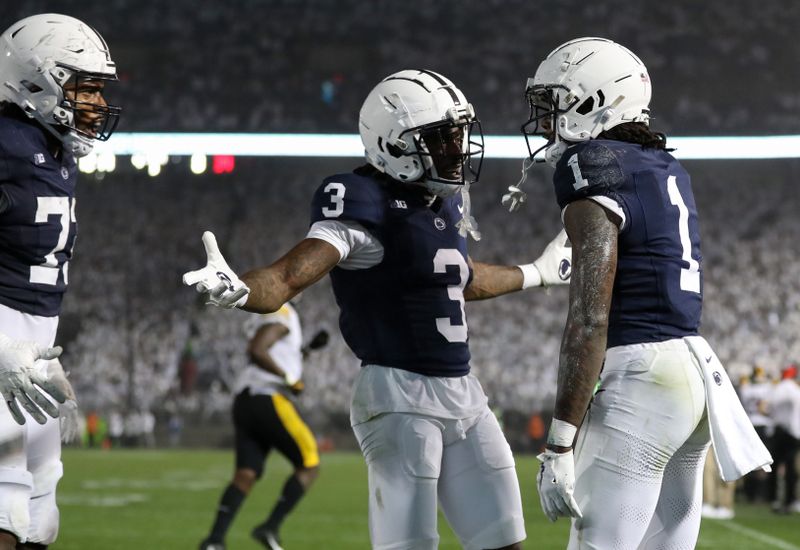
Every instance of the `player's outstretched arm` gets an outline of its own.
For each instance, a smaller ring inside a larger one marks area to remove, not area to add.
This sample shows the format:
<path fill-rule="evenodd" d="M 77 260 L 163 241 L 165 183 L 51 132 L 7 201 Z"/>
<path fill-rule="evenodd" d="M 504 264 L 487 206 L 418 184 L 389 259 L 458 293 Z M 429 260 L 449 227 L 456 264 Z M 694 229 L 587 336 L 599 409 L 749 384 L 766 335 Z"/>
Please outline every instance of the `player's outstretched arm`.
<path fill-rule="evenodd" d="M 230 268 L 219 250 L 213 233 L 206 231 L 202 237 L 207 256 L 207 265 L 202 269 L 188 272 L 183 275 L 183 282 L 188 286 L 195 286 L 197 291 L 206 295 L 207 304 L 228 308 L 238 307 L 252 312 L 267 313 L 276 311 L 287 301 L 307 287 L 315 283 L 336 266 L 340 258 L 338 250 L 327 242 L 317 239 L 305 239 L 272 265 L 247 272 L 241 278 Z"/>
<path fill-rule="evenodd" d="M 547 246 L 539 258 L 532 263 L 516 266 L 502 266 L 470 261 L 473 269 L 473 278 L 469 286 L 465 290 L 464 294 L 466 301 L 491 298 L 512 292 L 538 286 L 547 286 L 568 284 L 570 279 L 572 259 L 572 251 L 565 231 L 563 229 Z"/>
<path fill-rule="evenodd" d="M 333 245 L 320 239 L 308 238 L 303 240 L 282 257 L 269 266 L 249 271 L 242 276 L 242 281 L 250 287 L 250 296 L 242 309 L 253 312 L 264 313 L 275 311 L 297 294 L 318 281 L 336 266 L 340 259 L 340 253 Z"/>
<path fill-rule="evenodd" d="M 35 368 L 36 361 L 43 359 L 54 359 L 62 353 L 60 345 L 49 349 L 34 342 L 15 340 L 0 332 L 0 391 L 15 421 L 22 426 L 26 421 L 19 407 L 20 404 L 39 424 L 44 424 L 47 420 L 44 413 L 54 418 L 59 416 L 58 408 L 42 394 L 36 386 L 51 396 L 61 404 L 66 400 L 66 395 L 48 378 L 47 374 Z"/>

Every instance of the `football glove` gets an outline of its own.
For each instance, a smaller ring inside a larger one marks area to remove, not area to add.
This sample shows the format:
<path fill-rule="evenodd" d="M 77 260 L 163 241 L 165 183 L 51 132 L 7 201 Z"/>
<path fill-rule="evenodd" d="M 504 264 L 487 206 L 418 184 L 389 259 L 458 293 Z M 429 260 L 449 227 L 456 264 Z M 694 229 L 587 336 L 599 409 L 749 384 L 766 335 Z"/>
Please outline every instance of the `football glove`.
<path fill-rule="evenodd" d="M 562 229 L 559 233 L 547 246 L 539 258 L 538 257 L 533 263 L 541 275 L 542 286 L 547 286 L 568 284 L 571 276 L 572 252 L 565 230 Z"/>
<path fill-rule="evenodd" d="M 207 256 L 207 265 L 202 269 L 183 273 L 183 283 L 188 286 L 195 286 L 197 291 L 206 295 L 206 305 L 213 305 L 225 308 L 232 308 L 241 306 L 245 304 L 250 290 L 230 268 L 219 250 L 215 236 L 212 232 L 208 231 L 203 233 L 202 239 Z"/>
<path fill-rule="evenodd" d="M 63 443 L 71 443 L 80 440 L 80 412 L 76 401 L 72 399 L 68 399 L 63 404 L 59 405 L 59 419 L 61 439 Z"/>
<path fill-rule="evenodd" d="M 304 391 L 305 387 L 304 383 L 301 379 L 292 377 L 290 374 L 286 374 L 284 379 L 287 387 L 292 394 L 296 396 L 300 394 Z"/>
<path fill-rule="evenodd" d="M 61 439 L 63 443 L 70 443 L 79 439 L 81 428 L 81 418 L 74 391 L 59 359 L 53 359 L 48 364 L 47 371 L 48 379 L 56 386 L 63 391 L 67 398 L 65 402 L 59 405 L 59 420 Z"/>
<path fill-rule="evenodd" d="M 58 408 L 39 391 L 34 385 L 48 394 L 61 404 L 66 400 L 66 395 L 48 378 L 47 374 L 35 368 L 36 361 L 53 359 L 59 356 L 63 349 L 59 346 L 49 348 L 30 341 L 14 340 L 0 333 L 0 391 L 15 421 L 22 426 L 27 422 L 19 407 L 19 403 L 40 425 L 48 421 L 44 413 L 54 418 L 59 416 Z"/>
<path fill-rule="evenodd" d="M 537 482 L 540 501 L 543 511 L 551 522 L 555 522 L 559 516 L 581 518 L 582 514 L 573 495 L 575 482 L 574 467 L 574 458 L 572 449 L 564 453 L 559 453 L 548 449 L 536 457 L 542 462 L 540 470 L 537 476 Z"/>

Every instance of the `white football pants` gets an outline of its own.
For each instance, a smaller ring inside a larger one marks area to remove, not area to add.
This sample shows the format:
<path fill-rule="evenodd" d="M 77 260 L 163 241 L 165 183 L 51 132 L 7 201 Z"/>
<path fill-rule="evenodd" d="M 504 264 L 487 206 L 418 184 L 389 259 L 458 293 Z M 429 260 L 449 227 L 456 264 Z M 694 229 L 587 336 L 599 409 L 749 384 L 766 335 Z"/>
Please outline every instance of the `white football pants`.
<path fill-rule="evenodd" d="M 437 501 L 464 548 L 468 550 L 499 548 L 525 539 L 520 491 L 511 450 L 494 415 L 487 407 L 481 415 L 461 420 L 443 419 L 425 415 L 402 413 L 385 413 L 353 428 L 368 466 L 370 536 L 374 550 L 434 550 L 438 548 Z"/>
<path fill-rule="evenodd" d="M 695 548 L 699 529 L 702 500 L 702 473 L 710 438 L 705 411 L 704 383 L 695 359 L 687 344 L 681 338 L 669 341 L 616 347 L 608 350 L 599 390 L 591 404 L 576 444 L 576 478 L 575 497 L 583 515 L 582 520 L 573 520 L 568 549 L 573 550 L 691 550 Z"/>
<path fill-rule="evenodd" d="M 16 535 L 21 541 L 48 545 L 55 541 L 59 526 L 59 516 L 55 494 L 57 483 L 62 476 L 61 449 L 59 421 L 48 416 L 46 424 L 40 425 L 20 406 L 26 420 L 25 426 L 18 425 L 11 415 L 5 403 L 0 403 L 0 528 Z M 40 345 L 53 346 L 59 317 L 39 317 L 19 312 L 0 304 L 0 331 L 14 339 L 37 341 Z M 42 361 L 42 368 L 46 368 L 46 362 Z"/>

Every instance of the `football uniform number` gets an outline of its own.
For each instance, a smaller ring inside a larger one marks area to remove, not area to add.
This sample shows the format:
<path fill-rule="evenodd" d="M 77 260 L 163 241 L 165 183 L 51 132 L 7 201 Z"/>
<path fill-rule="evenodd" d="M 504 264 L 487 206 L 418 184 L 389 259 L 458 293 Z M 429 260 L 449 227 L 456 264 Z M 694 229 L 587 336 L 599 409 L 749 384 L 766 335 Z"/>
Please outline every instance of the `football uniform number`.
<path fill-rule="evenodd" d="M 437 331 L 442 334 L 449 343 L 467 342 L 467 327 L 464 309 L 464 300 L 463 291 L 469 278 L 469 268 L 461 253 L 456 249 L 438 249 L 433 259 L 434 273 L 446 273 L 447 266 L 455 266 L 459 268 L 459 282 L 455 285 L 449 285 L 447 290 L 448 296 L 452 301 L 458 302 L 461 314 L 461 324 L 453 324 L 449 317 L 436 318 Z"/>
<path fill-rule="evenodd" d="M 68 262 L 64 262 L 63 266 L 59 266 L 56 254 L 65 249 L 69 235 L 70 223 L 75 221 L 75 201 L 67 197 L 38 197 L 35 218 L 35 223 L 46 223 L 51 215 L 58 216 L 61 228 L 57 242 L 53 248 L 45 255 L 43 264 L 31 266 L 29 281 L 33 283 L 51 285 L 57 285 L 59 272 L 63 269 L 65 285 L 68 281 Z"/>
<path fill-rule="evenodd" d="M 576 153 L 569 159 L 567 163 L 570 167 L 572 169 L 574 180 L 573 186 L 576 191 L 588 185 L 588 180 L 584 178 L 581 172 L 580 167 L 578 163 L 578 154 Z"/>
<path fill-rule="evenodd" d="M 680 282 L 680 288 L 685 291 L 699 293 L 700 289 L 699 262 L 691 256 L 692 248 L 689 231 L 688 222 L 689 214 L 684 200 L 680 193 L 675 176 L 669 176 L 667 180 L 667 189 L 670 199 L 671 204 L 677 207 L 679 212 L 678 226 L 679 232 L 679 236 L 682 249 L 682 257 L 683 261 L 687 262 L 689 267 L 681 269 Z"/>
<path fill-rule="evenodd" d="M 331 205 L 322 208 L 323 215 L 329 218 L 339 217 L 344 212 L 344 197 L 346 189 L 342 183 L 331 182 L 326 185 L 323 191 L 330 194 Z"/>

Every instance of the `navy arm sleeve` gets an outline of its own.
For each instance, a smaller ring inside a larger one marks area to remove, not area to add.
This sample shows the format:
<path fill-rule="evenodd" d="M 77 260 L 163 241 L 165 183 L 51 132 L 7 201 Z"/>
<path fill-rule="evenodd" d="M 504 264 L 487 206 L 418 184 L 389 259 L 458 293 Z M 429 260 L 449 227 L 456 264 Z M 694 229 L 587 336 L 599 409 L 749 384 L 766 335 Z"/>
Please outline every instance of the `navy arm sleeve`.
<path fill-rule="evenodd" d="M 554 184 L 556 196 L 561 211 L 570 203 L 580 199 L 596 196 L 605 196 L 615 201 L 624 209 L 620 194 L 625 181 L 625 177 L 614 151 L 606 145 L 591 140 L 576 145 L 568 149 L 557 165 L 554 177 Z"/>

